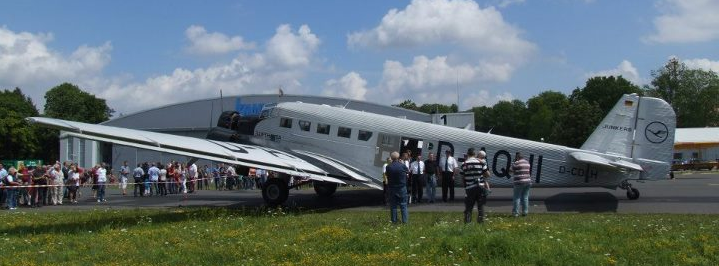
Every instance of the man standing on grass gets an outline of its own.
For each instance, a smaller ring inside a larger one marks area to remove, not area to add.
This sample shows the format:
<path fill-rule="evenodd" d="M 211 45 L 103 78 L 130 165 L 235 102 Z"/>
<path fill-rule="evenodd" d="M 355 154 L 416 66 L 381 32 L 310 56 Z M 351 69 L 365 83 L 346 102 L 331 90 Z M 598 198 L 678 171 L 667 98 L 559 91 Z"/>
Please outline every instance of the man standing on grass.
<path fill-rule="evenodd" d="M 407 177 L 408 169 L 404 163 L 400 162 L 399 157 L 399 153 L 395 151 L 391 153 L 391 158 L 392 162 L 386 168 L 388 182 L 391 219 L 392 223 L 398 223 L 397 210 L 398 205 L 399 205 L 402 218 L 402 223 L 408 223 L 407 199 Z"/>
<path fill-rule="evenodd" d="M 489 186 L 485 178 L 489 176 L 488 169 L 485 158 L 486 154 L 484 151 L 479 151 L 479 158 L 477 158 L 474 148 L 469 148 L 467 152 L 468 157 L 460 169 L 463 176 L 463 181 L 466 193 L 465 204 L 464 219 L 465 223 L 470 223 L 472 212 L 475 202 L 477 203 L 478 213 L 477 223 L 482 223 L 485 217 L 484 212 L 484 206 L 486 202 Z"/>
<path fill-rule="evenodd" d="M 515 157 L 516 161 L 512 165 L 512 171 L 514 175 L 513 180 L 513 203 L 512 216 L 517 217 L 520 213 L 520 202 L 521 204 L 521 215 L 525 217 L 528 213 L 528 203 L 529 191 L 531 187 L 531 183 L 530 170 L 531 166 L 527 160 L 518 152 Z"/>

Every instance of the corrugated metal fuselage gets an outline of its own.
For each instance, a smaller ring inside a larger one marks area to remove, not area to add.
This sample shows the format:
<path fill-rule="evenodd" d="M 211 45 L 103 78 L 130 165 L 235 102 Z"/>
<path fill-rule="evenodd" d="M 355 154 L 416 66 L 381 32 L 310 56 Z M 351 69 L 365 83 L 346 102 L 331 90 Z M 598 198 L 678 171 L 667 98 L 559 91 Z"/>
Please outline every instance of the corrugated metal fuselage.
<path fill-rule="evenodd" d="M 301 150 L 325 155 L 346 163 L 360 170 L 375 183 L 382 184 L 382 166 L 390 151 L 400 151 L 404 143 L 412 145 L 426 160 L 429 153 L 434 153 L 440 161 L 445 159 L 444 150 L 452 149 L 456 158 L 461 159 L 468 148 L 483 149 L 487 152 L 487 158 L 492 176 L 489 180 L 494 187 L 511 187 L 511 175 L 508 171 L 517 151 L 521 152 L 532 164 L 532 178 L 536 187 L 597 187 L 616 188 L 623 180 L 638 178 L 639 173 L 592 165 L 575 161 L 568 153 L 579 150 L 562 146 L 460 129 L 335 107 L 300 103 L 282 103 L 274 107 L 268 116 L 258 123 L 255 129 L 255 135 L 265 137 L 290 150 Z M 327 134 L 319 133 L 324 131 L 329 126 Z M 367 138 L 367 132 L 371 132 L 371 137 Z M 609 158 L 606 154 L 596 154 Z"/>

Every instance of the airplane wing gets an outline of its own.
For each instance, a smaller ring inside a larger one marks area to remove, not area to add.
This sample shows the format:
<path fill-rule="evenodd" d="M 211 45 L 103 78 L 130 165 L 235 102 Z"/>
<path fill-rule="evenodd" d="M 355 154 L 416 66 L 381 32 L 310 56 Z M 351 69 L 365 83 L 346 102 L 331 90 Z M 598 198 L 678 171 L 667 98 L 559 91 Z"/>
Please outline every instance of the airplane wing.
<path fill-rule="evenodd" d="M 626 161 L 621 159 L 613 161 L 601 156 L 595 154 L 577 151 L 578 152 L 571 152 L 570 156 L 576 160 L 582 162 L 602 166 L 612 168 L 620 168 L 628 170 L 639 171 L 644 171 L 642 167 L 638 164 Z"/>
<path fill-rule="evenodd" d="M 330 173 L 334 172 L 338 172 L 338 175 L 344 175 L 352 180 L 345 180 L 352 185 L 361 185 L 371 187 L 377 189 L 382 189 L 382 187 L 374 183 L 369 176 L 362 171 L 348 164 L 330 157 L 308 151 L 296 150 L 291 150 L 296 154 L 310 159 L 321 168 Z"/>
<path fill-rule="evenodd" d="M 278 150 L 260 146 L 210 140 L 160 133 L 115 127 L 39 117 L 29 117 L 26 121 L 36 124 L 65 131 L 68 136 L 138 148 L 187 156 L 219 162 L 255 168 L 259 168 L 307 178 L 311 180 L 345 184 L 345 182 L 331 176 L 325 171 L 306 161 L 288 153 Z"/>

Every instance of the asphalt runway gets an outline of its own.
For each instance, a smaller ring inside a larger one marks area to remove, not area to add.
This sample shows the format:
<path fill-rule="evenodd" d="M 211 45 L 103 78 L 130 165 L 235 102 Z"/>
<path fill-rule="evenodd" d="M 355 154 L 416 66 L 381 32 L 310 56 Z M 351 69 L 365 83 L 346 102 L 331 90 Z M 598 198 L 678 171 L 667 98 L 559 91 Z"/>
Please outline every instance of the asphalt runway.
<path fill-rule="evenodd" d="M 640 183 L 634 182 L 634 187 L 640 190 L 640 198 L 636 200 L 628 200 L 624 190 L 610 190 L 599 188 L 533 188 L 530 193 L 530 212 L 541 213 L 561 212 L 620 213 L 719 213 L 719 171 L 706 172 L 678 172 L 675 179 Z M 126 197 L 122 195 L 115 185 L 107 190 L 107 202 L 99 203 L 92 199 L 90 188 L 82 188 L 82 196 L 77 204 L 70 204 L 66 199 L 63 206 L 46 206 L 39 208 L 22 207 L 15 211 L 46 211 L 141 208 L 159 208 L 201 206 L 238 208 L 264 206 L 260 190 L 238 190 L 228 191 L 200 190 L 191 194 L 176 194 L 163 197 L 133 197 L 131 191 Z M 340 188 L 332 197 L 326 198 L 318 197 L 310 187 L 302 190 L 291 190 L 286 206 L 307 210 L 328 211 L 345 209 L 361 211 L 366 210 L 383 210 L 387 208 L 382 202 L 382 192 L 377 190 L 354 188 Z M 464 189 L 456 188 L 455 201 L 445 203 L 441 201 L 441 188 L 438 188 L 436 203 L 410 204 L 410 211 L 445 212 L 461 212 L 463 208 Z M 512 206 L 512 188 L 494 188 L 488 199 L 487 211 L 498 213 L 510 213 Z"/>

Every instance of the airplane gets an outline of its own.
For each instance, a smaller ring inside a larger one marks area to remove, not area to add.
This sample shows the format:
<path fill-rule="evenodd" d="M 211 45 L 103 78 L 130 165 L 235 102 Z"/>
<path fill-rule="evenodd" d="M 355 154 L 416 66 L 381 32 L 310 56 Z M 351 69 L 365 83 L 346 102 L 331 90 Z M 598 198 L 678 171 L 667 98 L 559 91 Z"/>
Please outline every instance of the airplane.
<path fill-rule="evenodd" d="M 472 148 L 485 150 L 492 176 L 489 180 L 493 187 L 512 187 L 510 168 L 515 152 L 521 152 L 530 162 L 534 187 L 596 187 L 626 190 L 627 197 L 632 200 L 639 199 L 639 190 L 633 187 L 631 182 L 664 179 L 670 172 L 676 123 L 675 114 L 671 106 L 661 99 L 624 94 L 580 149 L 433 124 L 333 106 L 294 102 L 287 102 L 265 105 L 259 116 L 241 117 L 237 112 L 224 112 L 218 120 L 218 127 L 212 128 L 205 139 L 38 117 L 26 118 L 29 122 L 61 130 L 68 136 L 187 156 L 194 159 L 203 159 L 235 165 L 242 169 L 259 168 L 274 172 L 276 178 L 269 178 L 262 188 L 262 197 L 268 205 L 282 204 L 287 200 L 290 189 L 301 184 L 312 182 L 316 193 L 321 196 L 331 196 L 339 184 L 343 184 L 382 189 L 382 167 L 391 152 L 411 150 L 413 154 L 435 153 L 438 160 L 444 160 L 447 149 L 456 153 Z M 303 181 L 298 184 L 288 184 L 290 176 Z"/>

